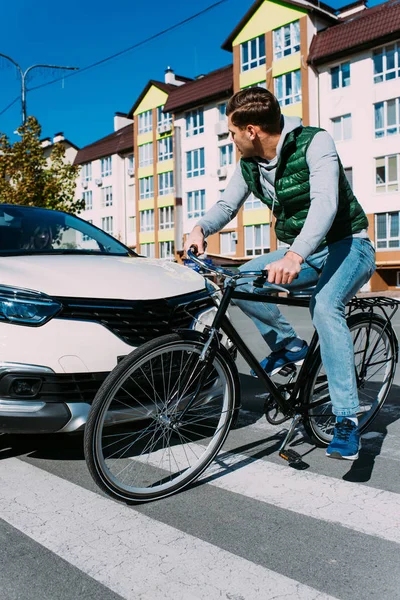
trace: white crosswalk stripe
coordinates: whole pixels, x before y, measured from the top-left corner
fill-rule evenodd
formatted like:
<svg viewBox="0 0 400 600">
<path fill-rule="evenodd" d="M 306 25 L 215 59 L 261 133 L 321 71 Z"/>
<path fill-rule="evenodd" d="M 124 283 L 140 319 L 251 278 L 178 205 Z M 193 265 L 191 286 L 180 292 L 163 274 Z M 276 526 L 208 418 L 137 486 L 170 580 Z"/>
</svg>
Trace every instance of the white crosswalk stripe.
<svg viewBox="0 0 400 600">
<path fill-rule="evenodd" d="M 237 600 L 266 600 L 278 597 L 283 600 L 334 600 L 333 596 L 327 595 L 185 533 L 147 517 L 134 510 L 105 498 L 17 459 L 3 460 L 0 466 L 0 517 L 19 530 L 126 599 L 139 600 L 212 600 L 218 598 Z"/>
</svg>

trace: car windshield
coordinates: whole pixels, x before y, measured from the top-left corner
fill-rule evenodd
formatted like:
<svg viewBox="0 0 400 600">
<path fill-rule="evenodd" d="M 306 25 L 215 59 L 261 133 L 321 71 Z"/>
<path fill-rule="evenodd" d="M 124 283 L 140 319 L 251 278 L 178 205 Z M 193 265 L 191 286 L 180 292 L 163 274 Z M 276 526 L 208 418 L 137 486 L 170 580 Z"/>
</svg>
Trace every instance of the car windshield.
<svg viewBox="0 0 400 600">
<path fill-rule="evenodd" d="M 19 206 L 0 205 L 0 255 L 14 254 L 94 254 L 135 255 L 128 248 L 106 233 L 90 224 L 74 216 L 61 212 L 44 209 Z"/>
</svg>

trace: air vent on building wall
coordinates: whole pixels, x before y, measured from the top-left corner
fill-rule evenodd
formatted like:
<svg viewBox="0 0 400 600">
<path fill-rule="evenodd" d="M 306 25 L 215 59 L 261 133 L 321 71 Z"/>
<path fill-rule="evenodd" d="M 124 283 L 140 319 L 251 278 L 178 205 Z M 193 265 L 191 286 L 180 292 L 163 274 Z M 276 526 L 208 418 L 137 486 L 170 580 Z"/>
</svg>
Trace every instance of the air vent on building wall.
<svg viewBox="0 0 400 600">
<path fill-rule="evenodd" d="M 238 233 L 236 232 L 231 232 L 231 240 L 237 242 L 238 238 Z"/>
<path fill-rule="evenodd" d="M 215 132 L 217 136 L 227 135 L 229 132 L 228 125 L 227 121 L 220 121 L 216 123 L 215 128 Z"/>
<path fill-rule="evenodd" d="M 102 184 L 103 183 L 101 178 L 97 178 L 96 180 L 95 178 L 95 183 L 97 186 L 101 186 Z"/>
<path fill-rule="evenodd" d="M 128 167 L 127 172 L 130 177 L 133 177 L 134 175 L 134 170 L 133 168 L 129 168 Z"/>
<path fill-rule="evenodd" d="M 171 131 L 172 129 L 172 123 L 163 123 L 158 126 L 158 133 L 162 134 L 163 133 L 167 133 Z"/>
<path fill-rule="evenodd" d="M 88 185 L 87 181 L 82 181 L 81 184 L 82 188 L 87 189 Z"/>
<path fill-rule="evenodd" d="M 219 179 L 226 178 L 227 176 L 227 168 L 228 167 L 224 166 L 217 169 L 217 176 Z"/>
</svg>

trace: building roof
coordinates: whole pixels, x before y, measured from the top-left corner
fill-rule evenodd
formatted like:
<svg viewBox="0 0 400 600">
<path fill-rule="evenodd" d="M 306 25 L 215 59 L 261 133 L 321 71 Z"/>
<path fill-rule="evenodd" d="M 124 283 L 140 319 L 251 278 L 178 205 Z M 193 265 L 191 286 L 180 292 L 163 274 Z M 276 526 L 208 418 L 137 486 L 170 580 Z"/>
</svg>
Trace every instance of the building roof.
<svg viewBox="0 0 400 600">
<path fill-rule="evenodd" d="M 75 157 L 74 164 L 79 165 L 114 154 L 118 154 L 128 152 L 133 150 L 133 124 L 129 124 L 101 139 L 80 149 Z"/>
<path fill-rule="evenodd" d="M 132 119 L 135 111 L 149 90 L 153 85 L 157 87 L 161 90 L 169 94 L 178 87 L 181 87 L 173 84 L 169 84 L 155 80 L 149 80 L 149 81 L 127 115 L 127 117 Z M 176 76 L 177 79 L 180 80 L 183 78 Z"/>
<path fill-rule="evenodd" d="M 233 92 L 233 66 L 229 65 L 216 70 L 193 81 L 187 83 L 174 89 L 170 94 L 163 111 L 175 113 L 219 98 L 230 96 Z"/>
<path fill-rule="evenodd" d="M 400 0 L 389 0 L 389 1 L 350 15 L 337 24 L 322 31 L 315 35 L 311 44 L 308 59 L 309 64 L 321 64 L 361 50 L 385 43 L 400 37 Z"/>
<path fill-rule="evenodd" d="M 284 4 L 301 8 L 306 9 L 311 12 L 315 11 L 329 19 L 332 19 L 332 22 L 336 22 L 337 18 L 336 14 L 336 10 L 326 4 L 317 0 L 285 0 Z M 239 34 L 251 18 L 263 3 L 266 0 L 256 0 L 256 1 L 224 42 L 221 47 L 228 51 L 232 51 L 232 45 L 234 40 Z"/>
</svg>

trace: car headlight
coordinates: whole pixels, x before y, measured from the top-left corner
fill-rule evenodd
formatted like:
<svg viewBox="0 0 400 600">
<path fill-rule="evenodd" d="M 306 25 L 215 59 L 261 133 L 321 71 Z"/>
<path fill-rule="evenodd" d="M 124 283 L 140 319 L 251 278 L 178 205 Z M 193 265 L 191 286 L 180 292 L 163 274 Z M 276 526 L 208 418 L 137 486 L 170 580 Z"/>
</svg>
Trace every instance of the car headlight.
<svg viewBox="0 0 400 600">
<path fill-rule="evenodd" d="M 62 307 L 59 303 L 53 300 L 49 297 L 39 292 L 6 286 L 0 286 L 0 320 L 11 323 L 35 326 L 39 326 L 44 324 L 58 313 Z"/>
</svg>

